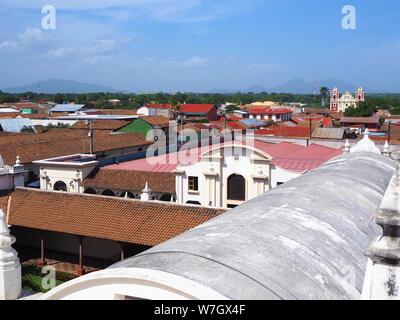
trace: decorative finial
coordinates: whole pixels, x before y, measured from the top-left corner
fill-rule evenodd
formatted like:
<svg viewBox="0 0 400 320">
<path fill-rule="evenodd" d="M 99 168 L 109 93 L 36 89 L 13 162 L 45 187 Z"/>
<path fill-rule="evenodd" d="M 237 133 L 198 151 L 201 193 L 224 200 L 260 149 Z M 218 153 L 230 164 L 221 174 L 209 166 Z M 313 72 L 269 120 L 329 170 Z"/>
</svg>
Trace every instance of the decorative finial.
<svg viewBox="0 0 400 320">
<path fill-rule="evenodd" d="M 150 201 L 152 197 L 151 192 L 152 191 L 148 186 L 148 182 L 146 181 L 145 187 L 142 191 L 140 198 L 141 201 Z"/>
<path fill-rule="evenodd" d="M 350 152 L 350 144 L 348 139 L 347 138 L 344 146 L 344 154 L 349 154 Z"/>
<path fill-rule="evenodd" d="M 146 180 L 145 188 L 141 191 L 145 193 L 150 193 L 152 190 L 148 187 L 148 183 Z"/>
<path fill-rule="evenodd" d="M 388 156 L 390 156 L 390 148 L 388 140 L 387 142 L 386 140 L 383 151 L 383 155 Z"/>
<path fill-rule="evenodd" d="M 21 164 L 20 157 L 21 156 L 17 155 L 15 164 L 16 166 L 20 166 Z"/>
<path fill-rule="evenodd" d="M 12 247 L 12 244 L 16 242 L 15 237 L 11 236 L 7 223 L 6 215 L 2 209 L 0 209 L 0 278 L 1 282 L 0 289 L 0 300 L 15 300 L 20 296 L 21 292 L 21 268 L 17 253 Z"/>
<path fill-rule="evenodd" d="M 400 166 L 396 171 L 392 178 L 384 196 L 380 207 L 374 217 L 375 223 L 382 227 L 383 234 L 374 240 L 368 250 L 367 255 L 369 259 L 365 276 L 365 281 L 363 289 L 363 299 L 378 300 L 384 300 L 391 299 L 400 300 L 400 196 L 399 192 L 400 184 Z"/>
</svg>

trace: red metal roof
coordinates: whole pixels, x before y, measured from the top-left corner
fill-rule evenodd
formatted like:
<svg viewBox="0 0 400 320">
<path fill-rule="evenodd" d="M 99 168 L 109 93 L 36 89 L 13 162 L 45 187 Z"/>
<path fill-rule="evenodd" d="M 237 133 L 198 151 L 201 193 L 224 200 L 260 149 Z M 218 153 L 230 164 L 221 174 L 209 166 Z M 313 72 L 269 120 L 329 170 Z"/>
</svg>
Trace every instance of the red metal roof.
<svg viewBox="0 0 400 320">
<path fill-rule="evenodd" d="M 310 133 L 310 131 L 308 127 L 300 127 L 280 126 L 273 129 L 266 129 L 256 130 L 255 134 L 264 135 L 271 135 L 287 137 L 309 137 Z"/>
<path fill-rule="evenodd" d="M 313 144 L 309 146 L 284 155 L 283 156 L 274 158 L 273 164 L 284 169 L 291 171 L 295 171 L 300 172 L 312 170 L 320 166 L 331 159 L 342 154 L 343 151 L 340 149 L 336 149 L 323 146 L 321 145 Z"/>
<path fill-rule="evenodd" d="M 342 150 L 327 147 L 314 144 L 307 147 L 292 143 L 284 142 L 277 144 L 256 140 L 253 146 L 250 142 L 248 145 L 267 154 L 273 158 L 273 164 L 284 169 L 292 171 L 301 172 L 314 169 L 332 158 L 342 154 Z M 192 149 L 191 154 L 187 151 L 181 151 L 162 156 L 146 158 L 112 165 L 104 167 L 103 170 L 129 170 L 155 172 L 171 172 L 175 171 L 178 165 L 191 165 L 199 162 L 201 154 L 209 150 L 223 146 L 220 144 L 209 146 L 201 148 Z"/>
<path fill-rule="evenodd" d="M 185 113 L 204 113 L 206 114 L 210 112 L 215 105 L 211 104 L 181 104 L 180 107 L 179 111 Z"/>
</svg>

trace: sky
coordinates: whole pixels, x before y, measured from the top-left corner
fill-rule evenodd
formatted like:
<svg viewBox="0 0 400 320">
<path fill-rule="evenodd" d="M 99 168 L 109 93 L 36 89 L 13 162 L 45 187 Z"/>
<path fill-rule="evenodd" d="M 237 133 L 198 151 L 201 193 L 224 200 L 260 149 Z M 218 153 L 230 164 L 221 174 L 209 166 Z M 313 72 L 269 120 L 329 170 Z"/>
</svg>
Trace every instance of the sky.
<svg viewBox="0 0 400 320">
<path fill-rule="evenodd" d="M 400 92 L 400 0 L 162 0 L 0 0 L 0 88 L 24 85 L 52 78 L 87 82 L 135 92 L 166 91 L 191 91 L 206 92 L 214 89 L 233 90 L 245 89 L 255 85 L 270 88 L 295 78 L 311 81 L 332 78 L 384 92 Z M 55 29 L 42 28 L 43 6 L 52 4 L 56 11 Z M 342 27 L 344 5 L 352 5 L 355 9 L 356 24 L 355 29 L 347 30 Z"/>
</svg>

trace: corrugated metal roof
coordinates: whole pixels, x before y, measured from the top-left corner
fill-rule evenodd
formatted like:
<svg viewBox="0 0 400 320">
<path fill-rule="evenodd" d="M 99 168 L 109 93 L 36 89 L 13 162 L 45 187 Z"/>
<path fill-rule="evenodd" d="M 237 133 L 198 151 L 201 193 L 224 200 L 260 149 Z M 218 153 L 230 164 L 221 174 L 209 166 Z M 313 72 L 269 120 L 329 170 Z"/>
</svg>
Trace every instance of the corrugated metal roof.
<svg viewBox="0 0 400 320">
<path fill-rule="evenodd" d="M 20 112 L 16 110 L 11 108 L 0 108 L 0 113 L 18 113 Z"/>
<path fill-rule="evenodd" d="M 343 139 L 345 131 L 345 129 L 343 128 L 315 128 L 312 135 L 313 138 L 330 139 Z"/>
<path fill-rule="evenodd" d="M 20 132 L 24 127 L 28 127 L 33 129 L 33 125 L 30 119 L 16 118 L 14 119 L 0 119 L 0 126 L 3 132 Z"/>
<path fill-rule="evenodd" d="M 240 120 L 240 122 L 245 124 L 246 125 L 251 127 L 252 126 L 265 126 L 266 124 L 266 122 L 265 121 L 261 121 L 256 119 L 242 119 L 244 120 Z"/>
<path fill-rule="evenodd" d="M 50 110 L 53 112 L 75 112 L 83 108 L 86 105 L 80 104 L 57 104 Z"/>
</svg>

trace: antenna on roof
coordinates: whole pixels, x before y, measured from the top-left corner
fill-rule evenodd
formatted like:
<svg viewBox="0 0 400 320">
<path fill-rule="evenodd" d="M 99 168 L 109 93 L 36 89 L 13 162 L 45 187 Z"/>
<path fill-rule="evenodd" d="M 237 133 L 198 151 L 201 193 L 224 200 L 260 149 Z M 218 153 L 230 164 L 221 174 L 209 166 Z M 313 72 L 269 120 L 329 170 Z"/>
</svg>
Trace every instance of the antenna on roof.
<svg viewBox="0 0 400 320">
<path fill-rule="evenodd" d="M 40 92 L 40 81 L 38 81 L 37 84 L 37 94 L 36 103 L 38 101 Z"/>
<path fill-rule="evenodd" d="M 317 84 L 315 80 L 314 81 L 314 85 L 313 92 L 315 98 L 317 95 Z"/>
</svg>

